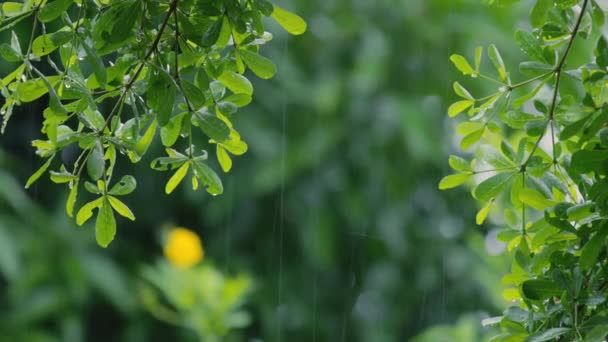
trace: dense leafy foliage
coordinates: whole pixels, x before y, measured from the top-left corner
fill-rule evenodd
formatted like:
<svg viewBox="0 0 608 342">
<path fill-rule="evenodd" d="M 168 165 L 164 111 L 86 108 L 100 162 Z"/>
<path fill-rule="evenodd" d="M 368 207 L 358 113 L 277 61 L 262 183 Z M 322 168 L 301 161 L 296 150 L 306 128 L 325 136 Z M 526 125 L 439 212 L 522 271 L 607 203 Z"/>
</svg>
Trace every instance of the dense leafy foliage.
<svg viewBox="0 0 608 342">
<path fill-rule="evenodd" d="M 307 25 L 300 17 L 265 0 L 227 0 L 219 1 L 197 0 L 147 1 L 131 0 L 28 0 L 23 2 L 3 2 L 0 6 L 0 31 L 9 30 L 22 20 L 29 19 L 32 23 L 31 33 L 25 38 L 13 33 L 10 41 L 0 45 L 0 55 L 5 61 L 15 63 L 16 68 L 1 80 L 4 103 L 1 110 L 4 131 L 15 107 L 48 96 L 48 106 L 44 109 L 42 131 L 47 139 L 32 141 L 37 154 L 46 160 L 27 182 L 26 188 L 48 171 L 53 182 L 67 185 L 69 192 L 65 210 L 80 226 L 91 219 L 97 209 L 96 236 L 98 244 L 106 248 L 116 234 L 116 214 L 134 221 L 135 215 L 119 197 L 130 194 L 136 188 L 136 180 L 132 175 L 116 176 L 114 172 L 117 159 L 123 157 L 136 164 L 145 155 L 154 138 L 159 135 L 168 155 L 152 160 L 151 167 L 158 171 L 175 170 L 165 186 L 168 195 L 189 175 L 194 190 L 201 184 L 212 196 L 224 192 L 220 178 L 208 163 L 208 149 L 195 139 L 197 134 L 207 137 L 224 172 L 231 171 L 233 155 L 243 155 L 248 147 L 232 123 L 237 110 L 251 102 L 254 87 L 244 74 L 247 69 L 262 79 L 272 78 L 276 70 L 273 62 L 259 54 L 260 47 L 272 39 L 272 35 L 264 30 L 262 16 L 270 16 L 291 34 L 303 34 Z M 75 211 L 78 194 L 81 188 L 96 196 Z"/>
<path fill-rule="evenodd" d="M 608 233 L 608 41 L 604 33 L 605 14 L 598 2 L 591 0 L 537 0 L 530 11 L 531 30 L 517 30 L 515 39 L 529 60 L 519 63 L 519 71 L 528 78 L 516 81 L 495 45 L 487 47 L 489 63 L 485 62 L 483 47 L 476 48 L 473 63 L 460 54 L 449 57 L 461 74 L 496 84 L 496 92 L 476 97 L 459 83 L 454 83 L 454 91 L 461 99 L 448 108 L 449 117 L 467 112 L 468 119 L 458 125 L 457 130 L 463 136 L 459 145 L 465 150 L 477 146 L 473 161 L 454 156 L 450 157 L 449 164 L 457 173 L 445 177 L 438 186 L 445 190 L 468 182 L 475 183 L 471 193 L 482 205 L 476 220 L 480 225 L 492 214 L 506 227 L 498 235 L 499 239 L 506 242 L 512 257 L 511 272 L 503 277 L 504 297 L 516 304 L 506 309 L 503 316 L 486 320 L 485 324 L 498 324 L 503 332 L 492 341 L 604 341 L 608 331 L 608 304 L 606 300 L 606 287 L 608 283 L 606 238 Z M 487 63 L 495 69 L 493 73 L 487 71 Z M 571 58 L 575 50 L 579 58 Z"/>
</svg>

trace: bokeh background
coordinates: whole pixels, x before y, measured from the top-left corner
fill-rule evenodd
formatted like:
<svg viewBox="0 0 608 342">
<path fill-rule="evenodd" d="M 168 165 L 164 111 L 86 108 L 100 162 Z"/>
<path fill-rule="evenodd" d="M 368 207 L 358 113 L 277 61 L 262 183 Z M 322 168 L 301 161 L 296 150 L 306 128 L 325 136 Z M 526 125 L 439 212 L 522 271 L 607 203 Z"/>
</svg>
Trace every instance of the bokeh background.
<svg viewBox="0 0 608 342">
<path fill-rule="evenodd" d="M 251 148 L 245 156 L 236 159 L 232 173 L 223 176 L 225 193 L 215 198 L 182 186 L 169 197 L 162 192 L 169 175 L 150 170 L 146 159 L 137 165 L 119 164 L 119 174 L 134 174 L 138 180 L 137 192 L 124 199 L 138 217 L 134 223 L 120 218 L 117 238 L 105 251 L 94 244 L 93 222 L 77 228 L 64 212 L 65 189 L 44 178 L 26 192 L 22 185 L 41 163 L 28 143 L 39 136 L 42 103 L 31 103 L 15 114 L 0 142 L 0 341 L 194 341 L 203 336 L 203 340 L 242 341 L 484 341 L 494 332 L 481 326 L 481 319 L 500 314 L 506 304 L 501 297 L 500 277 L 509 267 L 493 239 L 496 227 L 489 223 L 479 228 L 473 223 L 477 205 L 465 190 L 438 191 L 437 184 L 448 171 L 447 156 L 459 152 L 453 129 L 457 120 L 447 120 L 446 107 L 455 99 L 450 86 L 459 76 L 448 59 L 453 52 L 471 56 L 476 46 L 494 43 L 500 48 L 507 63 L 513 65 L 523 57 L 512 39 L 515 27 L 526 26 L 528 0 L 507 8 L 491 7 L 479 0 L 276 0 L 278 4 L 305 17 L 310 31 L 300 37 L 289 37 L 273 22 L 267 21 L 275 40 L 262 52 L 277 63 L 278 73 L 274 80 L 255 82 L 255 101 L 239 113 L 235 123 Z M 185 226 L 200 235 L 206 256 L 197 270 L 185 275 L 163 260 L 163 240 L 173 226 Z M 483 92 L 480 82 L 466 84 L 472 91 Z M 225 295 L 225 307 L 209 303 Z M 2 62 L 0 75 L 6 74 L 12 66 Z M 30 24 L 24 23 L 15 29 L 27 33 Z M 0 33 L 2 42 L 9 38 L 7 31 Z"/>
</svg>

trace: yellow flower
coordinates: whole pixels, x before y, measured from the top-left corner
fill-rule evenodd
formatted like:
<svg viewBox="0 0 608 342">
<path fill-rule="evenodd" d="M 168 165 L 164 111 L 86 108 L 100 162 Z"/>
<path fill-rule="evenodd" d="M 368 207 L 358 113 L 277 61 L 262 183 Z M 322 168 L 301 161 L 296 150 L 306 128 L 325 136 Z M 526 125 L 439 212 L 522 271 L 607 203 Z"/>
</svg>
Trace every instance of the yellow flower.
<svg viewBox="0 0 608 342">
<path fill-rule="evenodd" d="M 170 231 L 164 249 L 164 253 L 167 259 L 174 265 L 181 268 L 187 268 L 191 267 L 199 262 L 203 259 L 204 253 L 201 241 L 198 235 L 190 230 L 180 227 L 176 227 Z"/>
</svg>

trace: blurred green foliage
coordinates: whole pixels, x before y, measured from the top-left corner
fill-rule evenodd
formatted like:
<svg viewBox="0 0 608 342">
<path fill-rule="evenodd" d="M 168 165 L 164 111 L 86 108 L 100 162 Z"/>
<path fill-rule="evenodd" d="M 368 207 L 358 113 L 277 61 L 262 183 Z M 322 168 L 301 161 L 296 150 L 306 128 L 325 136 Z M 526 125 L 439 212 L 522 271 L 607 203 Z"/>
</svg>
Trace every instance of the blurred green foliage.
<svg viewBox="0 0 608 342">
<path fill-rule="evenodd" d="M 35 102 L 13 116 L 10 128 L 1 139 L 3 170 L 8 171 L 0 190 L 13 183 L 0 207 L 3 244 L 14 246 L 0 249 L 1 265 L 10 264 L 2 277 L 0 300 L 7 308 L 2 314 L 17 314 L 27 300 L 36 300 L 39 287 L 56 289 L 46 298 L 68 301 L 36 320 L 17 323 L 2 319 L 0 335 L 33 331 L 62 341 L 153 340 L 194 340 L 192 332 L 164 324 L 145 311 L 135 294 L 143 265 L 152 265 L 160 254 L 159 233 L 163 224 L 177 224 L 196 230 L 203 239 L 207 256 L 225 276 L 246 272 L 256 284 L 244 307 L 253 321 L 239 332 L 244 340 L 257 338 L 266 341 L 404 341 L 433 325 L 457 323 L 463 313 L 472 313 L 475 320 L 502 312 L 500 276 L 509 268 L 503 256 L 487 256 L 487 250 L 496 250 L 493 227 L 474 227 L 475 209 L 473 201 L 463 200 L 466 191 L 437 192 L 437 181 L 448 172 L 444 156 L 456 150 L 451 123 L 445 120 L 447 107 L 455 98 L 450 89 L 456 74 L 447 58 L 456 51 L 472 51 L 477 44 L 511 45 L 514 25 L 526 7 L 522 4 L 505 10 L 486 6 L 478 0 L 421 0 L 395 1 L 312 0 L 307 2 L 283 1 L 278 3 L 307 19 L 309 33 L 291 38 L 268 25 L 275 34 L 274 43 L 267 48 L 268 57 L 277 62 L 277 76 L 272 81 L 254 82 L 256 93 L 253 103 L 234 118 L 236 128 L 248 138 L 249 152 L 234 162 L 231 175 L 224 179 L 224 195 L 215 197 L 180 187 L 168 198 L 162 190 L 169 177 L 123 163 L 116 165 L 121 173 L 137 175 L 138 189 L 125 202 L 139 214 L 135 222 L 118 219 L 121 235 L 107 250 L 100 251 L 85 231 L 93 227 L 76 228 L 65 219 L 63 201 L 56 201 L 60 189 L 43 178 L 25 194 L 20 188 L 39 164 L 28 143 L 39 136 L 41 106 Z M 35 276 L 37 286 L 24 286 L 14 273 L 30 273 L 39 268 L 45 276 Z M 464 319 L 480 340 L 488 331 Z M 503 51 L 505 61 L 521 58 L 520 50 Z M 24 209 L 13 208 L 14 195 L 30 204 Z M 85 254 L 98 262 L 85 268 Z M 160 143 L 156 140 L 152 153 L 160 153 Z M 30 29 L 25 23 L 17 28 L 25 32 Z M 100 267 L 114 276 L 101 276 Z M 126 291 L 128 300 L 117 297 Z"/>
</svg>

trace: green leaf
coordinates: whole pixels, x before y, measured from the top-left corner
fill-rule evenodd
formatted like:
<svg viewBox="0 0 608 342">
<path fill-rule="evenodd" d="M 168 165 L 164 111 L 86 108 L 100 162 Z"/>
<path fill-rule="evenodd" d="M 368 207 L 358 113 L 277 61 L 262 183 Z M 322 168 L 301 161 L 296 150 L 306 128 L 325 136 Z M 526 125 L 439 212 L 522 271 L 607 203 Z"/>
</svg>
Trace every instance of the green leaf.
<svg viewBox="0 0 608 342">
<path fill-rule="evenodd" d="M 543 26 L 547 20 L 548 12 L 553 6 L 553 0 L 538 0 L 532 9 L 530 15 L 530 20 L 533 27 L 538 28 Z"/>
<path fill-rule="evenodd" d="M 182 79 L 180 82 L 185 98 L 188 100 L 193 107 L 194 111 L 204 106 L 206 102 L 205 94 L 194 84 Z M 180 125 L 181 128 L 181 122 Z"/>
<path fill-rule="evenodd" d="M 562 291 L 559 287 L 555 282 L 549 280 L 537 279 L 533 279 L 531 280 L 527 280 L 522 283 L 522 291 L 525 297 L 532 300 L 542 300 L 554 297 L 561 297 Z"/>
<path fill-rule="evenodd" d="M 476 224 L 478 225 L 482 225 L 485 221 L 489 213 L 494 202 L 490 201 L 484 205 L 485 206 L 481 208 L 476 215 Z"/>
<path fill-rule="evenodd" d="M 608 65 L 608 42 L 606 38 L 602 35 L 598 40 L 595 51 L 596 60 L 596 64 L 601 68 L 605 69 Z"/>
<path fill-rule="evenodd" d="M 100 197 L 95 200 L 89 202 L 82 206 L 78 212 L 76 216 L 76 223 L 80 226 L 81 226 L 92 217 L 93 213 L 92 211 L 96 208 L 98 208 L 103 202 L 104 197 Z"/>
<path fill-rule="evenodd" d="M 541 41 L 529 32 L 518 30 L 515 35 L 515 38 L 519 44 L 523 52 L 527 55 L 534 60 L 545 63 L 549 61 L 544 58 L 542 50 Z"/>
<path fill-rule="evenodd" d="M 97 180 L 101 178 L 103 174 L 105 168 L 104 155 L 103 149 L 101 144 L 98 140 L 90 153 L 87 160 L 87 171 L 89 175 L 92 180 Z"/>
<path fill-rule="evenodd" d="M 535 61 L 525 61 L 519 64 L 519 69 L 523 75 L 536 76 L 540 75 L 547 74 L 552 71 L 554 67 L 548 64 Z"/>
<path fill-rule="evenodd" d="M 29 178 L 26 183 L 25 188 L 26 189 L 27 189 L 36 181 L 41 177 L 48 168 L 54 158 L 54 153 L 52 156 L 48 158 L 44 164 L 35 172 Z"/>
<path fill-rule="evenodd" d="M 153 72 L 150 72 L 147 91 L 147 103 L 150 108 L 156 115 L 157 121 L 160 126 L 164 126 L 168 123 L 172 113 L 177 94 L 177 90 L 173 81 L 167 73 L 163 71 L 154 70 Z"/>
<path fill-rule="evenodd" d="M 197 160 L 193 165 L 194 172 L 198 178 L 200 178 L 205 187 L 207 192 L 215 196 L 223 193 L 223 187 L 220 179 L 217 174 L 211 168 L 201 161 Z"/>
<path fill-rule="evenodd" d="M 82 45 L 85 51 L 87 56 L 87 60 L 93 69 L 96 81 L 98 82 L 101 87 L 105 87 L 107 79 L 106 70 L 102 60 L 99 56 L 95 51 L 93 47 L 90 47 L 87 43 L 83 41 L 81 45 Z"/>
<path fill-rule="evenodd" d="M 168 194 L 172 193 L 174 190 L 181 182 L 186 175 L 188 171 L 190 166 L 190 162 L 184 162 L 168 181 L 165 188 L 165 193 Z"/>
<path fill-rule="evenodd" d="M 125 1 L 123 7 L 113 6 L 111 10 L 113 25 L 108 35 L 102 35 L 106 41 L 112 44 L 116 44 L 121 43 L 127 40 L 131 37 L 131 33 L 137 21 L 137 19 L 142 12 L 141 6 L 144 2 L 137 0 L 132 1 Z"/>
<path fill-rule="evenodd" d="M 579 221 L 588 217 L 592 215 L 595 208 L 595 204 L 591 201 L 586 201 L 588 202 L 581 203 L 568 208 L 566 212 L 567 216 L 570 221 Z"/>
<path fill-rule="evenodd" d="M 201 43 L 203 47 L 210 47 L 214 45 L 218 40 L 221 30 L 223 21 L 222 18 L 218 18 L 209 28 L 205 33 L 203 36 Z"/>
<path fill-rule="evenodd" d="M 491 200 L 495 198 L 509 186 L 512 182 L 517 174 L 518 173 L 500 173 L 485 180 L 475 187 L 473 191 L 473 196 L 482 202 L 486 202 Z"/>
<path fill-rule="evenodd" d="M 32 53 L 37 56 L 41 57 L 50 54 L 60 46 L 64 44 L 69 42 L 73 37 L 73 33 L 68 31 L 59 31 L 54 33 L 46 34 L 38 36 L 32 43 Z"/>
<path fill-rule="evenodd" d="M 570 328 L 552 328 L 547 330 L 530 335 L 524 342 L 538 342 L 553 341 L 560 336 L 565 335 L 573 330 Z"/>
<path fill-rule="evenodd" d="M 475 104 L 475 101 L 469 100 L 462 100 L 456 102 L 449 106 L 448 111 L 448 116 L 450 117 L 454 117 L 470 107 Z"/>
<path fill-rule="evenodd" d="M 503 82 L 506 81 L 507 77 L 507 73 L 505 65 L 501 55 L 499 51 L 494 44 L 490 44 L 488 48 L 488 56 L 497 71 L 499 75 L 499 77 Z"/>
<path fill-rule="evenodd" d="M 166 147 L 173 146 L 179 137 L 180 133 L 182 129 L 182 123 L 186 116 L 190 117 L 189 112 L 185 112 L 177 115 L 171 118 L 168 124 L 161 128 L 160 133 L 162 144 Z"/>
<path fill-rule="evenodd" d="M 129 175 L 124 175 L 126 176 L 123 176 L 119 182 L 118 182 L 110 189 L 109 194 L 118 196 L 130 194 L 132 192 L 133 192 L 136 187 L 136 180 L 133 176 Z"/>
<path fill-rule="evenodd" d="M 450 56 L 450 59 L 455 66 L 460 71 L 465 75 L 477 75 L 477 73 L 473 68 L 468 62 L 465 57 L 462 56 L 462 55 L 454 54 Z"/>
<path fill-rule="evenodd" d="M 446 176 L 440 181 L 439 186 L 438 186 L 440 190 L 444 190 L 454 188 L 459 186 L 463 184 L 470 178 L 471 174 L 468 174 L 463 173 L 459 174 L 455 174 Z"/>
<path fill-rule="evenodd" d="M 48 93 L 48 89 L 45 84 L 43 80 L 38 78 L 39 79 L 31 79 L 27 81 L 18 84 L 17 91 L 19 98 L 20 102 L 32 102 L 37 99 Z"/>
<path fill-rule="evenodd" d="M 272 61 L 262 56 L 257 53 L 242 49 L 238 50 L 239 56 L 243 59 L 244 63 L 249 67 L 254 74 L 263 79 L 269 79 L 273 77 L 276 72 L 276 68 Z"/>
<path fill-rule="evenodd" d="M 608 333 L 608 325 L 604 323 L 604 324 L 595 326 L 586 334 L 584 342 L 605 342 L 605 338 Z"/>
<path fill-rule="evenodd" d="M 555 206 L 557 202 L 545 198 L 542 194 L 535 190 L 530 188 L 525 188 L 521 190 L 519 196 L 520 200 L 527 205 L 537 210 L 543 210 L 547 208 Z"/>
<path fill-rule="evenodd" d="M 479 149 L 480 153 L 480 159 L 481 159 L 497 169 L 503 169 L 511 167 L 516 167 L 517 165 L 512 162 L 501 153 L 496 150 L 493 146 L 487 145 L 481 145 Z"/>
<path fill-rule="evenodd" d="M 235 94 L 242 94 L 253 95 L 253 87 L 250 81 L 245 77 L 239 74 L 232 71 L 226 70 L 218 78 L 218 80 Z"/>
<path fill-rule="evenodd" d="M 540 90 L 544 86 L 545 82 L 543 81 L 544 82 L 539 82 L 539 83 L 533 90 L 522 96 L 513 101 L 513 108 L 517 110 L 518 109 L 526 102 L 530 100 L 536 96 Z"/>
<path fill-rule="evenodd" d="M 604 224 L 599 230 L 582 248 L 581 252 L 580 261 L 580 265 L 581 271 L 585 271 L 590 270 L 596 265 L 599 255 L 605 244 L 606 238 L 608 234 L 608 229 Z"/>
<path fill-rule="evenodd" d="M 271 16 L 273 19 L 289 33 L 293 35 L 300 35 L 306 32 L 307 26 L 306 22 L 302 18 L 297 15 L 286 10 L 276 5 L 273 5 L 273 10 Z"/>
<path fill-rule="evenodd" d="M 594 171 L 598 172 L 601 171 L 606 172 L 608 164 L 608 150 L 579 150 L 572 155 L 571 166 L 572 171 L 578 173 L 586 173 Z"/>
<path fill-rule="evenodd" d="M 226 150 L 222 146 L 218 144 L 216 147 L 216 155 L 219 163 L 222 169 L 225 173 L 229 172 L 232 166 L 232 162 L 231 158 Z"/>
<path fill-rule="evenodd" d="M 112 196 L 108 196 L 108 199 L 111 206 L 118 214 L 133 221 L 135 220 L 135 217 L 129 207 L 117 198 Z"/>
<path fill-rule="evenodd" d="M 67 11 L 72 4 L 74 0 L 56 0 L 48 3 L 39 11 L 38 15 L 38 19 L 42 22 L 49 22 L 54 20 L 60 17 L 63 13 Z"/>
<path fill-rule="evenodd" d="M 116 233 L 116 223 L 113 211 L 110 204 L 106 198 L 102 203 L 99 210 L 96 222 L 95 228 L 96 238 L 98 245 L 104 248 L 108 246 L 114 238 Z"/>
<path fill-rule="evenodd" d="M 9 44 L 5 43 L 4 43 L 0 45 L 0 56 L 5 60 L 8 62 L 17 62 L 22 60 L 22 58 L 19 52 L 15 51 Z"/>
<path fill-rule="evenodd" d="M 220 119 L 216 116 L 206 113 L 202 113 L 198 112 L 197 115 L 199 125 L 202 131 L 210 138 L 216 141 L 221 142 L 225 141 L 229 137 L 230 133 L 230 129 L 225 122 Z"/>
</svg>

